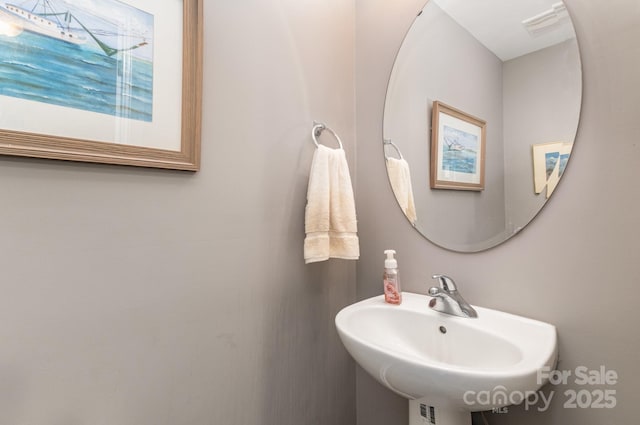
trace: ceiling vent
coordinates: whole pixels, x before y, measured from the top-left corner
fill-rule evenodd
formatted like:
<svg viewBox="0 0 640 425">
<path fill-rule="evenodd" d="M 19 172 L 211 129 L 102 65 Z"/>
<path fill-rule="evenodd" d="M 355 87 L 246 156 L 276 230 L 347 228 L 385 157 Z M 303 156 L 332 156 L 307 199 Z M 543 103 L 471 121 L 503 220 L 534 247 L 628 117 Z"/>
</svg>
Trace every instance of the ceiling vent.
<svg viewBox="0 0 640 425">
<path fill-rule="evenodd" d="M 522 21 L 522 23 L 531 36 L 535 37 L 553 30 L 560 26 L 564 21 L 568 20 L 568 13 L 564 3 L 559 2 L 552 5 L 551 8 L 535 16 Z"/>
</svg>

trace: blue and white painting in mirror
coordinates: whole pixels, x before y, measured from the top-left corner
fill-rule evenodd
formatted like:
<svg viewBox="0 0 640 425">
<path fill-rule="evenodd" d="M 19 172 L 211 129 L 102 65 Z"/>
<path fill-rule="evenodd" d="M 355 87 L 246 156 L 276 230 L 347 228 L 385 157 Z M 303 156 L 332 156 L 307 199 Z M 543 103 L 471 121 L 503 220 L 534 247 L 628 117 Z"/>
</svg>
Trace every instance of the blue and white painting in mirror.
<svg viewBox="0 0 640 425">
<path fill-rule="evenodd" d="M 478 136 L 444 124 L 444 133 L 443 137 L 446 147 L 443 151 L 443 169 L 458 172 L 473 174 L 477 173 L 479 143 Z"/>
</svg>

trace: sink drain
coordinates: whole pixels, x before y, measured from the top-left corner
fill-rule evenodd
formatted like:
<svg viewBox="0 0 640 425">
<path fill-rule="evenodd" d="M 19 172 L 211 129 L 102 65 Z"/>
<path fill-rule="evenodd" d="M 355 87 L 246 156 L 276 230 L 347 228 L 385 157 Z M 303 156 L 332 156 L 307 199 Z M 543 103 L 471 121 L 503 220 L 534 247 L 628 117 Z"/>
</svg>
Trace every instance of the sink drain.
<svg viewBox="0 0 640 425">
<path fill-rule="evenodd" d="M 440 325 L 439 330 L 442 334 L 446 334 L 447 332 L 447 330 L 445 326 L 441 326 Z"/>
</svg>

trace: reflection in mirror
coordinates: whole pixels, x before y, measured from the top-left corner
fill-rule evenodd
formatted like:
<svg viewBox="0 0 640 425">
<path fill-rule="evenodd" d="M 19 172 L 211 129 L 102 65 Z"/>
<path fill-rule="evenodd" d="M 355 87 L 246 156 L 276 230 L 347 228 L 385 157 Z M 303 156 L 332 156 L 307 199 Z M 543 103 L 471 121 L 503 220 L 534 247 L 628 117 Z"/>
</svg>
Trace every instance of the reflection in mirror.
<svg viewBox="0 0 640 425">
<path fill-rule="evenodd" d="M 396 59 L 387 90 L 383 124 L 385 161 L 392 188 L 400 206 L 412 225 L 429 240 L 442 247 L 459 252 L 477 252 L 502 243 L 526 226 L 544 205 L 562 175 L 573 145 L 580 113 L 582 84 L 580 56 L 573 26 L 564 5 L 556 0 L 430 0 L 417 17 L 405 38 Z M 443 104 L 460 113 L 462 118 L 473 117 L 486 124 L 482 153 L 472 127 L 465 127 L 464 120 L 445 120 L 439 127 L 438 140 L 432 140 L 433 104 Z M 459 184 L 470 174 L 479 173 L 483 165 L 484 182 L 482 186 Z M 449 184 L 431 187 L 430 172 L 439 172 Z M 439 146 L 439 156 L 432 155 L 432 146 Z"/>
</svg>

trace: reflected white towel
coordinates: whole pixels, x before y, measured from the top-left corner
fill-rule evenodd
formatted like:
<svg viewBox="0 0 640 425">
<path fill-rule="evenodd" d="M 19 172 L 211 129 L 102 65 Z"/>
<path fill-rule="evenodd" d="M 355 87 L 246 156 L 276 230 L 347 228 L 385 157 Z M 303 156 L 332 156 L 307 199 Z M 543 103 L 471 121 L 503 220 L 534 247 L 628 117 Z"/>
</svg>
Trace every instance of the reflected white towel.
<svg viewBox="0 0 640 425">
<path fill-rule="evenodd" d="M 359 243 L 357 233 L 357 225 L 353 192 L 348 166 L 344 150 L 340 149 L 332 149 L 320 144 L 314 154 L 310 173 L 305 214 L 305 228 L 304 253 L 305 263 L 323 261 L 330 258 L 359 259 Z"/>
<path fill-rule="evenodd" d="M 387 167 L 391 185 L 396 198 L 402 210 L 411 223 L 414 225 L 417 219 L 411 182 L 410 170 L 408 162 L 404 159 L 388 158 L 387 161 Z"/>
</svg>

